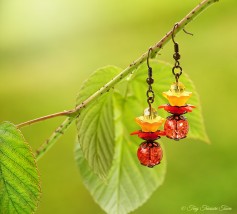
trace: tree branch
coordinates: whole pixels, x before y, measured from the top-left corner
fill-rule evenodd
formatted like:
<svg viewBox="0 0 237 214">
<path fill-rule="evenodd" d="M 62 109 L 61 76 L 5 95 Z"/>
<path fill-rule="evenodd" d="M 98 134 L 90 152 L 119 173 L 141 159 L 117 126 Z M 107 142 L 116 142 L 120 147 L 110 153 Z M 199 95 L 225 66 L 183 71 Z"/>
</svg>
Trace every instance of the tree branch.
<svg viewBox="0 0 237 214">
<path fill-rule="evenodd" d="M 92 95 L 83 102 L 76 107 L 75 109 L 54 114 L 46 116 L 17 125 L 18 128 L 48 119 L 60 116 L 69 116 L 59 127 L 53 134 L 37 151 L 36 155 L 38 160 L 41 156 L 47 152 L 72 122 L 79 114 L 80 110 L 88 105 L 92 101 L 96 99 L 104 93 L 111 89 L 112 87 L 123 79 L 129 74 L 133 72 L 139 65 L 146 61 L 148 55 L 148 51 L 143 54 L 143 55 L 133 62 L 125 69 Z M 180 21 L 176 23 L 176 27 L 171 29 L 160 41 L 151 47 L 150 56 L 153 59 L 158 53 L 171 38 L 177 34 L 181 30 L 205 9 L 219 0 L 204 0 L 199 4 L 189 13 Z"/>
<path fill-rule="evenodd" d="M 129 66 L 116 76 L 109 82 L 88 98 L 74 109 L 57 113 L 45 116 L 18 124 L 16 127 L 21 128 L 28 125 L 56 117 L 61 116 L 73 116 L 71 115 L 77 116 L 79 112 L 79 110 L 86 106 L 88 104 L 93 100 L 97 98 L 104 93 L 111 89 L 115 84 L 119 82 L 125 77 L 129 74 L 133 72 L 136 68 L 146 60 L 148 56 L 148 51 L 147 51 L 140 57 L 129 65 Z M 174 36 L 181 30 L 198 15 L 205 9 L 215 2 L 220 1 L 218 0 L 204 0 L 198 5 L 180 21 L 176 24 L 176 26 L 173 31 L 173 25 L 171 30 L 167 33 L 165 35 L 160 41 L 151 47 L 150 56 L 153 59 L 164 46 L 172 37 L 172 33 Z"/>
<path fill-rule="evenodd" d="M 53 118 L 61 116 L 70 116 L 74 110 L 68 110 L 70 111 L 65 111 L 52 114 L 48 115 L 38 118 L 28 121 L 21 123 L 15 126 L 18 128 L 21 128 L 32 124 L 35 123 L 39 122 Z"/>
<path fill-rule="evenodd" d="M 180 21 L 178 22 L 176 26 L 173 31 L 173 25 L 171 30 L 167 33 L 165 35 L 159 42 L 152 46 L 151 45 L 150 58 L 154 58 L 158 53 L 171 38 L 172 38 L 172 33 L 174 36 L 181 30 L 205 9 L 211 5 L 212 4 L 218 1 L 219 0 L 204 0 L 198 5 Z M 81 109 L 104 93 L 111 89 L 115 84 L 119 82 L 129 74 L 133 72 L 139 65 L 146 61 L 146 60 L 148 56 L 148 51 L 143 54 L 143 55 L 133 62 L 125 69 L 111 80 L 111 81 L 106 84 L 96 92 L 83 102 L 75 108 L 77 109 L 71 112 L 78 113 L 80 109 Z"/>
</svg>

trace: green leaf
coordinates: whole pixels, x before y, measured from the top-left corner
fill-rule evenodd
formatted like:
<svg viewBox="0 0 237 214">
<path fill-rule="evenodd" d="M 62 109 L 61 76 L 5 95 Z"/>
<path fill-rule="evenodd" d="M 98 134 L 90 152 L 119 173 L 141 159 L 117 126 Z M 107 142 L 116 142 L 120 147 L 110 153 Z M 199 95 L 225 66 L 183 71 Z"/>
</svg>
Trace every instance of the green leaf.
<svg viewBox="0 0 237 214">
<path fill-rule="evenodd" d="M 89 116 L 90 111 L 82 111 L 84 121 L 78 120 L 77 125 L 80 139 L 80 135 L 86 135 L 88 138 L 84 137 L 85 142 L 79 141 L 76 150 L 76 157 L 81 176 L 85 185 L 92 195 L 97 203 L 108 213 L 117 214 L 124 214 L 130 212 L 140 206 L 148 200 L 151 195 L 162 183 L 165 176 L 166 166 L 165 153 L 161 164 L 151 169 L 141 165 L 137 159 L 136 152 L 138 147 L 142 140 L 134 136 L 130 136 L 130 133 L 139 129 L 134 120 L 134 118 L 141 115 L 147 106 L 146 97 L 147 85 L 146 81 L 147 75 L 147 66 L 143 64 L 131 75 L 115 86 L 113 94 L 108 94 L 96 101 L 96 105 L 102 107 L 99 113 L 103 111 L 103 107 L 108 111 L 108 105 L 112 110 L 112 116 L 107 115 L 107 123 L 114 127 L 114 133 L 107 133 L 113 130 L 101 130 L 105 133 L 97 133 L 97 137 L 103 134 L 112 135 L 108 142 L 100 141 L 95 138 L 89 142 L 92 146 L 102 142 L 105 145 L 109 144 L 114 147 L 114 154 L 111 168 L 106 179 L 100 179 L 96 174 L 97 169 L 95 169 L 89 163 L 87 156 L 89 156 L 91 145 L 86 154 L 82 148 L 82 145 L 88 143 L 89 135 L 95 135 L 96 130 L 91 130 L 84 126 L 90 124 L 85 122 Z M 180 77 L 180 81 L 184 83 L 188 91 L 194 92 L 189 102 L 197 107 L 192 113 L 187 114 L 190 126 L 191 127 L 188 138 L 196 138 L 208 142 L 202 118 L 200 105 L 197 94 L 193 85 L 187 76 L 184 74 Z M 155 60 L 151 62 L 153 69 L 153 76 L 155 80 L 153 87 L 156 95 L 153 108 L 168 102 L 161 95 L 163 91 L 167 91 L 174 80 L 171 70 L 171 66 Z M 111 66 L 99 70 L 94 74 L 93 78 L 104 79 L 111 79 L 110 70 L 121 70 Z M 102 120 L 97 121 L 103 126 L 106 114 L 101 114 Z M 168 115 L 165 111 L 160 109 L 159 114 L 164 117 Z M 84 129 L 88 133 L 83 133 L 80 129 Z M 111 95 L 114 99 L 111 105 Z M 107 158 L 98 156 L 101 160 Z M 108 152 L 101 154 L 105 156 Z M 91 119 L 89 123 L 94 123 Z"/>
<path fill-rule="evenodd" d="M 36 164 L 32 153 L 29 146 L 25 141 L 20 131 L 12 124 L 8 122 L 0 123 L 0 213 L 13 214 L 27 214 L 34 213 L 37 207 L 38 202 L 40 193 L 39 178 Z"/>
<path fill-rule="evenodd" d="M 97 101 L 92 103 L 83 110 L 78 119 L 78 140 L 81 145 L 81 148 L 88 163 L 95 173 L 99 175 L 102 178 L 106 176 L 111 166 L 114 154 L 114 129 L 113 116 L 112 93 L 108 92 L 101 96 Z M 106 67 L 95 72 L 83 85 L 78 95 L 77 105 L 83 102 L 87 98 L 94 93 L 115 76 L 120 70 L 120 69 L 113 67 Z"/>
<path fill-rule="evenodd" d="M 142 166 L 137 159 L 136 154 L 137 149 L 142 140 L 135 137 L 131 137 L 129 133 L 137 128 L 135 123 L 126 116 L 130 114 L 133 116 L 140 111 L 134 110 L 137 108 L 136 103 L 134 100 L 124 102 L 125 100 L 120 97 L 117 100 L 116 108 L 115 125 L 116 130 L 115 143 L 115 154 L 112 167 L 105 181 L 96 176 L 90 168 L 86 160 L 83 156 L 82 150 L 80 148 L 80 144 L 77 144 L 76 155 L 77 161 L 82 178 L 85 185 L 92 195 L 94 199 L 107 213 L 116 214 L 122 214 L 130 212 L 143 204 L 162 183 L 164 179 L 166 168 L 166 162 L 165 158 L 160 165 L 152 169 Z"/>
</svg>

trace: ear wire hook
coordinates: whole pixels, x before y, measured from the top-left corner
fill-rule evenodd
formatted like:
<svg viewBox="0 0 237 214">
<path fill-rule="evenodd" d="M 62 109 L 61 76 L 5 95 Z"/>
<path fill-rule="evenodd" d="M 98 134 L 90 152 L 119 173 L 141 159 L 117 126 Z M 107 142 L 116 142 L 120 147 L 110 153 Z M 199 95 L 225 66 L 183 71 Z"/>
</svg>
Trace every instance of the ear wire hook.
<svg viewBox="0 0 237 214">
<path fill-rule="evenodd" d="M 149 62 L 150 54 L 150 53 L 152 50 L 152 48 L 149 48 L 147 58 L 147 66 L 150 71 L 151 69 Z"/>
<path fill-rule="evenodd" d="M 176 23 L 173 28 L 172 33 L 172 40 L 174 44 L 177 44 L 174 39 L 174 33 L 175 29 L 179 26 L 178 23 Z"/>
<path fill-rule="evenodd" d="M 174 52 L 173 57 L 175 61 L 174 67 L 172 68 L 172 72 L 175 77 L 177 86 L 178 88 L 178 82 L 180 75 L 181 77 L 182 71 L 182 66 L 181 68 L 179 60 L 181 56 L 179 52 L 179 46 L 177 42 L 175 42 L 174 37 L 174 32 L 177 27 L 178 27 L 178 23 L 176 23 L 173 28 L 172 33 L 172 40 L 174 44 Z"/>
</svg>

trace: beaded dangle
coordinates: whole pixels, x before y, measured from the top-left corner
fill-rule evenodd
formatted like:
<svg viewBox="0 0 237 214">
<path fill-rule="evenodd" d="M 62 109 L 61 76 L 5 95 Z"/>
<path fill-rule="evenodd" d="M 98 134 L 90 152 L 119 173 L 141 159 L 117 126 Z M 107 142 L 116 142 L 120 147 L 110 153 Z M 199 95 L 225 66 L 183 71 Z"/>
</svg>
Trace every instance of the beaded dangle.
<svg viewBox="0 0 237 214">
<path fill-rule="evenodd" d="M 147 62 L 148 70 L 148 77 L 146 80 L 148 87 L 147 94 L 146 92 L 147 97 L 148 109 L 147 107 L 144 111 L 143 116 L 137 117 L 135 120 L 140 127 L 142 129 L 134 132 L 130 134 L 133 135 L 139 135 L 137 136 L 145 141 L 140 144 L 140 145 L 137 151 L 137 156 L 141 164 L 148 167 L 153 167 L 161 162 L 163 154 L 162 149 L 160 145 L 157 141 L 160 137 L 165 135 L 164 131 L 159 130 L 160 126 L 161 126 L 165 119 L 158 116 L 157 111 L 152 107 L 152 103 L 154 102 L 155 95 L 153 90 L 152 89 L 152 84 L 154 83 L 154 79 L 152 77 L 152 69 L 149 64 L 149 56 L 152 49 L 150 48 L 148 52 Z"/>
<path fill-rule="evenodd" d="M 172 72 L 175 77 L 175 81 L 171 86 L 169 91 L 165 92 L 163 92 L 163 96 L 169 101 L 169 104 L 164 104 L 166 105 L 159 106 L 159 108 L 164 108 L 164 110 L 172 114 L 166 118 L 166 121 L 164 125 L 164 130 L 166 134 L 166 137 L 176 140 L 182 139 L 186 137 L 188 133 L 189 129 L 189 127 L 188 120 L 182 115 L 188 112 L 192 112 L 192 109 L 196 107 L 195 106 L 187 104 L 186 103 L 191 96 L 192 92 L 185 91 L 185 87 L 183 83 L 179 82 L 179 78 L 182 74 L 182 68 L 180 65 L 179 58 L 180 60 L 179 48 L 178 44 L 174 40 L 174 35 L 172 32 L 172 38 L 174 45 L 174 51 L 173 58 L 175 59 L 175 63 L 173 69 L 172 67 Z M 173 30 L 174 33 L 175 28 L 179 26 L 176 23 Z"/>
</svg>

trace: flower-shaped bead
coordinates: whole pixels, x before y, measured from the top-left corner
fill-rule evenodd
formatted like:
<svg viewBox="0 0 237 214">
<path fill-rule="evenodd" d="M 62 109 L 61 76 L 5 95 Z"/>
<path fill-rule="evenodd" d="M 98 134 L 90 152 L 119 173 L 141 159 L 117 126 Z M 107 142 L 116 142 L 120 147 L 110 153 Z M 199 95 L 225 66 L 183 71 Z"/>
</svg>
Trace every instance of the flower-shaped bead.
<svg viewBox="0 0 237 214">
<path fill-rule="evenodd" d="M 140 130 L 136 131 L 130 134 L 131 135 L 138 135 L 139 138 L 150 141 L 153 141 L 158 139 L 162 136 L 166 136 L 166 133 L 163 131 L 157 130 L 159 131 L 153 132 L 144 132 Z"/>
<path fill-rule="evenodd" d="M 184 114 L 188 112 L 192 112 L 192 109 L 196 107 L 195 106 L 187 104 L 188 105 L 182 106 L 172 106 L 168 104 L 165 104 L 160 106 L 157 108 L 162 108 L 166 111 L 172 114 L 179 115 L 180 115 Z"/>
<path fill-rule="evenodd" d="M 168 100 L 171 106 L 185 106 L 188 99 L 191 97 L 192 93 L 192 92 L 185 91 L 185 89 L 184 85 L 180 82 L 176 83 L 176 82 L 172 84 L 170 90 L 166 92 L 163 92 L 163 96 Z"/>
<path fill-rule="evenodd" d="M 153 108 L 151 108 L 151 114 L 149 108 L 148 108 L 144 110 L 144 115 L 136 118 L 137 119 L 135 119 L 138 124 L 141 128 L 143 132 L 156 132 L 165 120 L 165 119 L 157 115 L 157 111 Z"/>
</svg>

